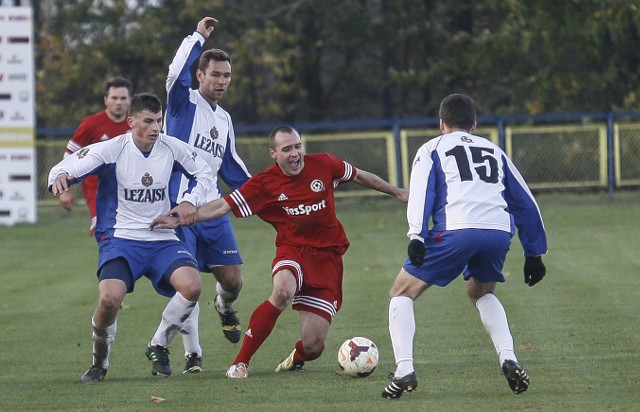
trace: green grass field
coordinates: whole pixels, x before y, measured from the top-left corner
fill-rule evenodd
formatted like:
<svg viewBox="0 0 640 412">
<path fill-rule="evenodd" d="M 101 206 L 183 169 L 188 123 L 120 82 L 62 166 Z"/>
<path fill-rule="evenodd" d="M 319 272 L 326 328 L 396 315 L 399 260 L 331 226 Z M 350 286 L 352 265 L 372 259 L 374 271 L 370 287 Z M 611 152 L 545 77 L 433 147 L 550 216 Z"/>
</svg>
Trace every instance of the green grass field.
<svg viewBox="0 0 640 412">
<path fill-rule="evenodd" d="M 640 192 L 618 193 L 613 201 L 604 194 L 559 195 L 546 193 L 538 197 L 548 231 L 550 252 L 545 259 L 549 275 L 538 285 L 530 289 L 522 281 L 522 250 L 515 239 L 505 270 L 508 281 L 497 292 L 507 310 L 520 361 L 531 377 L 530 391 L 520 396 L 512 394 L 500 373 L 497 357 L 475 311 L 464 294 L 464 282 L 458 278 L 450 287 L 429 289 L 416 303 L 417 332 L 414 350 L 419 389 L 394 401 L 381 399 L 380 393 L 394 367 L 387 327 L 387 292 L 406 254 L 404 206 L 389 199 L 338 200 L 339 214 L 353 244 L 345 256 L 345 303 L 330 330 L 324 356 L 307 364 L 305 373 L 273 373 L 274 366 L 291 351 L 299 333 L 297 312 L 285 310 L 272 334 L 252 361 L 252 376 L 244 382 L 224 378 L 224 373 L 240 347 L 224 340 L 211 305 L 215 289 L 212 275 L 204 275 L 201 328 L 205 373 L 193 376 L 182 376 L 182 344 L 178 338 L 171 347 L 174 375 L 169 378 L 153 377 L 143 352 L 159 321 L 166 299 L 156 295 L 146 280 L 140 280 L 119 314 L 119 326 L 107 379 L 99 384 L 80 384 L 79 377 L 91 364 L 91 317 L 97 298 L 95 267 L 97 252 L 94 240 L 85 234 L 88 221 L 84 207 L 67 214 L 53 205 L 39 208 L 39 224 L 0 228 L 0 410 L 151 410 L 380 411 L 384 410 L 491 411 L 522 410 L 625 411 L 640 410 Z M 237 307 L 244 327 L 253 308 L 268 296 L 274 233 L 271 227 L 255 218 L 234 221 L 244 259 L 245 286 Z M 357 379 L 335 375 L 337 349 L 344 339 L 357 335 L 367 336 L 379 344 L 381 361 L 377 371 L 369 378 Z M 165 403 L 152 403 L 152 395 L 166 399 Z"/>
</svg>

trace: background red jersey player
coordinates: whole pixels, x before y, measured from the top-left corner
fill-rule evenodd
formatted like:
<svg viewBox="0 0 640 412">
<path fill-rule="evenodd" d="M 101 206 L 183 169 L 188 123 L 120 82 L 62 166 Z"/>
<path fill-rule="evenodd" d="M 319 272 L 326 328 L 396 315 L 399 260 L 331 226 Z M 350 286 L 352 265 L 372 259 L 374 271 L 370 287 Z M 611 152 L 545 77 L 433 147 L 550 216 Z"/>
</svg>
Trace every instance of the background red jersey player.
<svg viewBox="0 0 640 412">
<path fill-rule="evenodd" d="M 98 112 L 83 119 L 66 146 L 64 157 L 88 145 L 113 138 L 124 133 L 130 129 L 127 120 L 128 112 L 131 100 L 132 86 L 128 79 L 117 77 L 105 82 L 104 95 L 105 110 Z M 99 179 L 95 176 L 91 176 L 82 181 L 82 188 L 91 219 L 90 230 L 90 235 L 93 235 L 96 223 L 96 193 Z M 64 209 L 71 210 L 75 202 L 73 191 L 66 191 L 59 196 L 59 203 Z"/>
</svg>

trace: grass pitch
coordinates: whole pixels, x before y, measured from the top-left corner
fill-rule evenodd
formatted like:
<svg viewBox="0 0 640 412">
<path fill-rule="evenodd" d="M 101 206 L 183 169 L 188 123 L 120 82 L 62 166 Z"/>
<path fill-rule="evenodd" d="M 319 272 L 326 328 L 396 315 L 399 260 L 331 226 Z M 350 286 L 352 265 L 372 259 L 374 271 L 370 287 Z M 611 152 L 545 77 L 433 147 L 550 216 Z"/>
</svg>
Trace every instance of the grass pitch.
<svg viewBox="0 0 640 412">
<path fill-rule="evenodd" d="M 175 375 L 168 378 L 153 377 L 143 352 L 159 321 L 166 299 L 156 294 L 145 279 L 139 281 L 134 292 L 125 299 L 106 381 L 96 384 L 80 384 L 79 377 L 91 364 L 91 316 L 98 298 L 95 271 L 97 252 L 95 241 L 87 236 L 87 210 L 81 207 L 68 214 L 53 206 L 40 206 L 38 224 L 0 228 L 0 410 L 164 410 L 367 411 L 398 410 L 487 411 L 520 410 L 630 411 L 640 409 L 640 239 L 640 192 L 618 193 L 613 201 L 603 194 L 560 195 L 548 194 L 537 196 L 548 231 L 550 252 L 544 259 L 548 272 L 547 278 L 531 289 L 522 280 L 522 250 L 515 239 L 504 271 L 509 281 L 496 292 L 507 310 L 520 361 L 531 377 L 530 390 L 521 396 L 512 394 L 500 373 L 497 357 L 475 311 L 464 294 L 464 282 L 459 279 L 446 288 L 430 288 L 416 303 L 415 357 L 419 388 L 397 400 L 384 400 L 379 395 L 394 365 L 387 329 L 387 292 L 404 258 L 407 240 L 404 207 L 391 199 L 338 200 L 338 211 L 352 244 L 345 257 L 345 304 L 330 329 L 324 356 L 306 365 L 306 373 L 273 373 L 273 368 L 290 352 L 299 333 L 297 312 L 285 310 L 271 336 L 252 360 L 252 374 L 246 381 L 226 380 L 224 373 L 240 347 L 225 341 L 211 304 L 215 291 L 212 275 L 204 274 L 201 327 L 205 371 L 200 375 L 182 376 L 182 345 L 178 337 L 170 350 Z M 273 228 L 255 218 L 233 221 L 245 262 L 243 269 L 245 285 L 237 307 L 244 328 L 253 309 L 268 296 L 270 289 L 269 267 L 273 256 Z M 369 378 L 357 379 L 336 375 L 338 346 L 347 338 L 358 335 L 369 337 L 379 345 L 381 361 L 377 371 Z M 152 396 L 166 399 L 161 403 L 153 403 Z"/>
</svg>

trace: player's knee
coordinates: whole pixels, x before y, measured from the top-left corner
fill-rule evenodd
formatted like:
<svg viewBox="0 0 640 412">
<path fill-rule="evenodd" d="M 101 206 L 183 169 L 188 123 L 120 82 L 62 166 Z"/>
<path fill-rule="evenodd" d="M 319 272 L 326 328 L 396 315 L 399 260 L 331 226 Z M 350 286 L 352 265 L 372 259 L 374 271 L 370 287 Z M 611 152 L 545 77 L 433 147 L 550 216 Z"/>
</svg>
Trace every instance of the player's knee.
<svg viewBox="0 0 640 412">
<path fill-rule="evenodd" d="M 182 277 L 178 279 L 175 283 L 175 287 L 176 291 L 180 293 L 184 298 L 190 301 L 197 301 L 200 296 L 202 287 L 199 276 L 196 277 L 191 276 L 187 277 Z"/>
<path fill-rule="evenodd" d="M 237 293 L 242 287 L 243 280 L 240 268 L 240 265 L 228 265 L 224 266 L 209 266 L 209 270 L 214 276 L 218 284 L 226 291 L 232 293 Z"/>
<path fill-rule="evenodd" d="M 110 294 L 106 294 L 100 297 L 99 302 L 99 308 L 101 312 L 105 315 L 110 316 L 114 316 L 117 312 L 120 307 L 122 300 L 118 297 L 114 295 Z"/>
<path fill-rule="evenodd" d="M 275 287 L 272 292 L 271 296 L 271 300 L 274 305 L 278 308 L 282 310 L 288 306 L 292 301 L 294 294 L 290 291 L 284 288 L 279 288 Z"/>
<path fill-rule="evenodd" d="M 202 286 L 201 279 L 199 272 L 193 268 L 188 266 L 178 268 L 171 276 L 170 282 L 174 289 L 182 295 L 186 299 L 192 301 L 197 301 L 200 295 Z"/>
<path fill-rule="evenodd" d="M 199 299 L 201 292 L 201 284 L 198 282 L 186 282 L 180 285 L 180 288 L 176 290 L 186 299 L 190 301 L 196 301 Z"/>
<path fill-rule="evenodd" d="M 231 293 L 238 294 L 242 287 L 243 283 L 243 277 L 238 273 L 236 276 L 228 277 L 222 280 L 218 280 L 220 284 L 224 290 Z"/>
<path fill-rule="evenodd" d="M 238 275 L 233 281 L 233 285 L 232 285 L 231 289 L 237 292 L 238 292 L 242 289 L 243 283 L 244 280 L 242 275 Z"/>
<path fill-rule="evenodd" d="M 494 294 L 495 292 L 496 283 L 494 282 L 482 283 L 471 277 L 467 284 L 467 294 L 472 303 L 475 304 L 476 301 L 481 298 L 487 294 Z"/>
</svg>

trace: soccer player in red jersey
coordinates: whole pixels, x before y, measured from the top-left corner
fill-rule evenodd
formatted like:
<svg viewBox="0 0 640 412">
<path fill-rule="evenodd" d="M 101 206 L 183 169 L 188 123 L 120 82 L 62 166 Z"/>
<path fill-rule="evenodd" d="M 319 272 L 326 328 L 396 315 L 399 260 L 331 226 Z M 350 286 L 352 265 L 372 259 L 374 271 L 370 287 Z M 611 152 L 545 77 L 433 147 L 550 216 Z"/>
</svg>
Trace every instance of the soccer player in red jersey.
<svg viewBox="0 0 640 412">
<path fill-rule="evenodd" d="M 125 133 L 130 129 L 127 120 L 128 112 L 131 100 L 132 86 L 128 79 L 117 77 L 106 81 L 104 88 L 104 96 L 105 110 L 98 112 L 83 119 L 66 146 L 64 157 L 91 144 L 107 140 Z M 89 211 L 91 221 L 89 233 L 93 236 L 96 224 L 96 195 L 98 184 L 98 176 L 89 176 L 82 183 L 82 188 Z M 59 203 L 65 210 L 71 210 L 74 204 L 74 196 L 73 191 L 65 191 L 59 197 Z"/>
<path fill-rule="evenodd" d="M 276 255 L 272 264 L 272 292 L 268 299 L 258 306 L 252 314 L 239 353 L 226 374 L 228 378 L 248 378 L 250 360 L 270 334 L 280 314 L 289 304 L 300 313 L 301 336 L 290 355 L 276 367 L 276 372 L 300 370 L 305 362 L 316 359 L 322 354 L 330 323 L 342 305 L 342 283 L 343 269 L 342 256 L 350 245 L 342 225 L 337 219 L 334 198 L 334 189 L 341 183 L 350 182 L 394 196 L 404 203 L 408 200 L 408 190 L 398 188 L 372 173 L 357 169 L 346 162 L 330 154 L 305 154 L 298 131 L 288 126 L 280 126 L 270 133 L 269 153 L 276 163 L 254 176 L 238 189 L 226 196 L 208 203 L 199 208 L 194 221 L 210 220 L 232 211 L 237 218 L 256 215 L 276 228 Z M 181 223 L 172 210 L 152 222 L 151 228 L 175 228 Z"/>
</svg>

